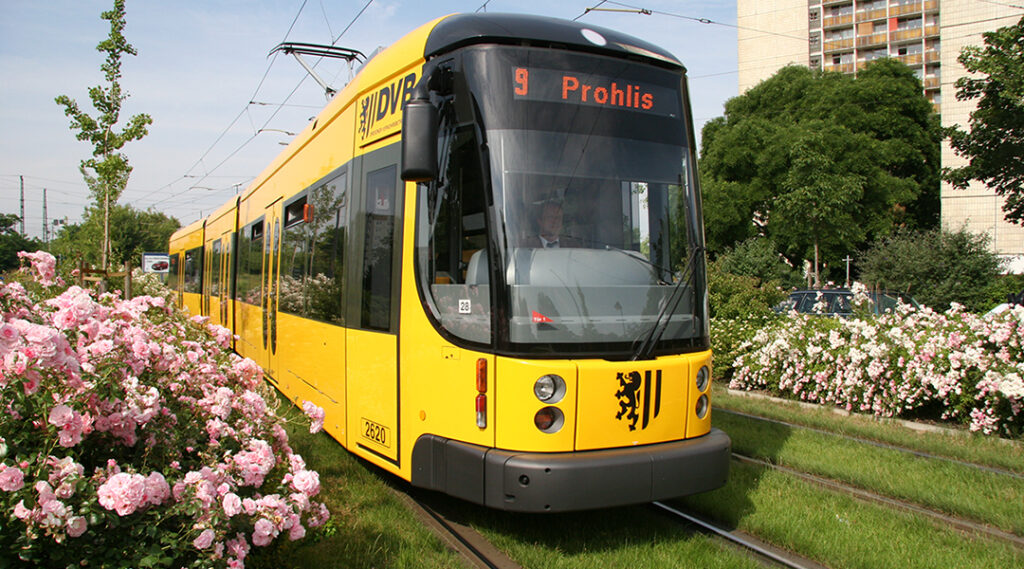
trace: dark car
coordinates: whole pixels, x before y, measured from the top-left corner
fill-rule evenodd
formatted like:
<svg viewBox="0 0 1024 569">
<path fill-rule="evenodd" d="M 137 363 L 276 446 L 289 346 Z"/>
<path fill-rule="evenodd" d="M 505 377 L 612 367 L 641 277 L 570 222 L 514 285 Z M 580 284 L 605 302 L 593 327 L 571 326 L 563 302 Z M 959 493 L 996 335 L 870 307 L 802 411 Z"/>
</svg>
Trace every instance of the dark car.
<svg viewBox="0 0 1024 569">
<path fill-rule="evenodd" d="M 787 299 L 775 307 L 775 311 L 779 313 L 795 309 L 798 313 L 819 314 L 838 316 L 848 316 L 853 314 L 852 304 L 854 293 L 847 289 L 810 289 L 791 292 Z M 920 306 L 912 297 L 904 293 L 894 292 L 867 292 L 873 314 L 880 314 L 893 309 L 901 302 L 916 307 Z M 819 302 L 823 304 L 819 310 L 814 309 Z"/>
</svg>

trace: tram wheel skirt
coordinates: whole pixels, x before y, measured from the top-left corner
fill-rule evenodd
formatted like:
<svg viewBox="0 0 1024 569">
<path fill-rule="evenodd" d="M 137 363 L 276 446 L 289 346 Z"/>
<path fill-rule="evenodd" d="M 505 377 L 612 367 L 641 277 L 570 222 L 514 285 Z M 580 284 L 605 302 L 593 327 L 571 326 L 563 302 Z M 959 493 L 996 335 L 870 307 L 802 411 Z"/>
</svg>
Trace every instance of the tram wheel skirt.
<svg viewBox="0 0 1024 569">
<path fill-rule="evenodd" d="M 698 438 L 643 446 L 568 453 L 526 453 L 496 449 L 463 443 L 434 435 L 422 435 L 413 447 L 412 485 L 440 491 L 476 503 L 503 510 L 526 512 L 553 512 L 583 510 L 649 502 L 712 490 L 725 484 L 728 475 L 731 447 L 730 438 L 719 429 L 712 429 L 708 434 Z"/>
</svg>

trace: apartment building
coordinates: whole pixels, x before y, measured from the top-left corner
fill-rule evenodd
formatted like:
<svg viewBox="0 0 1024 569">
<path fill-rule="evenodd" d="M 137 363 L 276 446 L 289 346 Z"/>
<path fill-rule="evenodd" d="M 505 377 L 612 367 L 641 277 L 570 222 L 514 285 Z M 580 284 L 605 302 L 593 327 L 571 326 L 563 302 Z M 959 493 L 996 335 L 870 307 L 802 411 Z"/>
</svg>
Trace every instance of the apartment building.
<svg viewBox="0 0 1024 569">
<path fill-rule="evenodd" d="M 982 33 L 1016 23 L 1024 13 L 1021 4 L 991 0 L 737 0 L 739 93 L 744 92 L 786 65 L 797 64 L 816 69 L 854 74 L 876 58 L 894 57 L 911 67 L 922 82 L 924 92 L 940 114 L 943 126 L 967 125 L 973 103 L 956 101 L 954 83 L 966 72 L 956 59 L 964 45 L 983 45 Z M 1005 222 L 1002 213 L 1002 199 L 978 182 L 966 190 L 956 190 L 944 183 L 941 189 L 942 223 L 945 228 L 955 230 L 964 227 L 973 232 L 989 234 L 994 251 L 1004 257 L 1011 272 L 1024 273 L 1024 228 Z M 955 167 L 964 163 L 943 143 L 942 161 L 943 167 Z"/>
</svg>

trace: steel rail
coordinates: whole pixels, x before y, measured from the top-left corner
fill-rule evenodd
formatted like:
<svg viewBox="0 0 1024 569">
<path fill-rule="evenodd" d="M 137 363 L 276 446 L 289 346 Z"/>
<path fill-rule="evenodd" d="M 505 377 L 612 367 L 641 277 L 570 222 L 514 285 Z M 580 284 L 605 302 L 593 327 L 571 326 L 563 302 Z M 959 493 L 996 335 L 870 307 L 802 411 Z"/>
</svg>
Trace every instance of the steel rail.
<svg viewBox="0 0 1024 569">
<path fill-rule="evenodd" d="M 900 446 L 830 431 L 823 429 L 797 424 L 753 414 L 716 407 L 712 408 L 714 413 L 723 413 L 780 425 L 792 428 L 801 429 L 821 434 L 829 435 L 877 447 L 905 453 L 919 457 L 949 462 L 978 470 L 1020 479 L 1024 479 L 1024 474 L 1002 468 L 979 464 L 949 457 L 916 450 Z"/>
<path fill-rule="evenodd" d="M 651 504 L 660 509 L 684 520 L 718 537 L 750 551 L 759 556 L 790 569 L 824 569 L 824 566 L 809 560 L 797 561 L 794 557 L 787 557 L 770 549 L 767 545 L 716 525 L 661 502 L 656 501 Z"/>
</svg>

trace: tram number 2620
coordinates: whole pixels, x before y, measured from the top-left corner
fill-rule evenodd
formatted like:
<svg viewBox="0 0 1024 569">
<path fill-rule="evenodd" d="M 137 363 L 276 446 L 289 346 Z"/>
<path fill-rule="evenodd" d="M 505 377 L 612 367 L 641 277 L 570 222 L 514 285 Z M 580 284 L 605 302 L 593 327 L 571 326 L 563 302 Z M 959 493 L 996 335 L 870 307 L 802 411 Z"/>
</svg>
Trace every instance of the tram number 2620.
<svg viewBox="0 0 1024 569">
<path fill-rule="evenodd" d="M 390 448 L 391 444 L 391 437 L 389 428 L 364 418 L 362 418 L 361 434 L 362 438 L 366 439 L 386 448 Z"/>
</svg>

